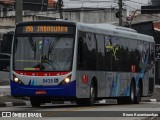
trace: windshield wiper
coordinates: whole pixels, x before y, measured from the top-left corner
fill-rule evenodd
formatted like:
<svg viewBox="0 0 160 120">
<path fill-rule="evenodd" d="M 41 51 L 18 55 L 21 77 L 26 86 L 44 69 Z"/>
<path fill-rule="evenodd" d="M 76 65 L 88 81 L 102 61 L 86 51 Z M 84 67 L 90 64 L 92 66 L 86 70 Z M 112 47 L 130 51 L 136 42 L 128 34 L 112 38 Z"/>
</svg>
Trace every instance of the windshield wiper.
<svg viewBox="0 0 160 120">
<path fill-rule="evenodd" d="M 36 45 L 33 41 L 32 37 L 28 34 L 29 42 L 33 51 L 37 50 L 36 49 Z"/>
<path fill-rule="evenodd" d="M 28 34 L 29 42 L 31 46 L 31 48 L 34 52 L 34 60 L 36 56 L 36 41 L 34 44 L 32 37 L 31 38 L 30 34 Z"/>
<path fill-rule="evenodd" d="M 46 55 L 45 55 L 43 56 L 42 57 L 42 63 L 47 63 L 55 70 L 56 70 L 56 66 L 55 66 L 56 64 L 59 68 L 60 70 L 60 66 L 53 60 L 48 60 L 50 59 L 46 57 Z"/>
<path fill-rule="evenodd" d="M 54 42 L 53 42 L 51 46 L 49 46 L 48 54 L 51 53 L 53 52 L 51 51 L 53 51 L 55 47 L 58 43 L 61 37 L 56 37 Z"/>
</svg>

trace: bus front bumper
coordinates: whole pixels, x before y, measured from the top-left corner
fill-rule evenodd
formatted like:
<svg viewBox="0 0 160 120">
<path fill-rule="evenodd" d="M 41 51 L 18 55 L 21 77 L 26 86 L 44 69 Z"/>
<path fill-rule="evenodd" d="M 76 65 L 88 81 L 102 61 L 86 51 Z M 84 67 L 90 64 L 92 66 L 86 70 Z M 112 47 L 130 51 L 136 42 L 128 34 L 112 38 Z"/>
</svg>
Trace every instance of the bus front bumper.
<svg viewBox="0 0 160 120">
<path fill-rule="evenodd" d="M 64 85 L 48 86 L 33 86 L 20 84 L 13 82 L 15 81 L 10 80 L 11 91 L 11 95 L 14 96 L 41 96 L 56 97 L 76 97 L 76 80 L 75 80 L 68 84 Z"/>
</svg>

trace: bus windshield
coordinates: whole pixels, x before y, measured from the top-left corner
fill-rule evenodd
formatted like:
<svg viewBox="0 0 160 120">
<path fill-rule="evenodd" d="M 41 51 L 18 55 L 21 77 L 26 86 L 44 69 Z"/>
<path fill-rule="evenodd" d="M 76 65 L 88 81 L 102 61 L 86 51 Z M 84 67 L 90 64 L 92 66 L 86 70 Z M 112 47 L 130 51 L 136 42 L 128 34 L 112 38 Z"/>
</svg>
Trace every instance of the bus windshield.
<svg viewBox="0 0 160 120">
<path fill-rule="evenodd" d="M 30 70 L 37 71 L 67 71 L 71 70 L 72 64 L 73 55 L 74 37 L 72 36 L 66 36 L 60 35 L 62 36 L 48 37 L 30 37 L 32 36 L 15 37 L 14 46 L 13 59 L 14 57 L 13 64 L 13 69 L 16 70 L 21 70 L 32 71 Z"/>
</svg>

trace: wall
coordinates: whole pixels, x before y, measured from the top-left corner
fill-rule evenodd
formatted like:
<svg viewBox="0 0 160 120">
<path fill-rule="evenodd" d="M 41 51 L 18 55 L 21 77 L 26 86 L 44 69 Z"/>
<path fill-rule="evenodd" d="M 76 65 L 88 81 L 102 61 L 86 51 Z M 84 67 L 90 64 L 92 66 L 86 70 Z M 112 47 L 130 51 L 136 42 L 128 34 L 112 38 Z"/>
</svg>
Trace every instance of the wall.
<svg viewBox="0 0 160 120">
<path fill-rule="evenodd" d="M 15 26 L 15 17 L 13 16 L 14 17 L 10 16 L 12 17 L 1 17 L 0 20 L 0 26 Z M 23 19 L 23 21 L 30 21 L 34 19 L 34 16 L 24 16 Z"/>
<path fill-rule="evenodd" d="M 73 12 L 65 12 L 64 17 L 66 19 L 73 21 L 88 23 L 103 23 L 114 22 L 118 22 L 118 20 L 115 16 L 115 11 L 111 11 L 110 9 L 106 10 L 93 11 L 89 11 Z"/>
<path fill-rule="evenodd" d="M 114 22 L 118 22 L 118 20 L 115 16 L 115 14 L 117 10 L 105 9 L 101 10 L 89 11 L 80 11 L 76 12 L 78 11 L 72 12 L 73 11 L 67 12 L 68 11 L 64 12 L 63 13 L 64 20 L 65 19 L 72 21 L 88 23 L 103 23 Z M 48 19 L 59 18 L 59 14 L 56 12 L 39 13 L 34 13 L 26 12 L 26 14 L 23 18 L 23 21 L 27 21 L 40 20 L 44 20 Z M 0 26 L 15 26 L 15 17 L 13 16 L 9 16 L 11 17 L 0 17 Z M 126 16 L 126 11 L 124 11 L 124 16 Z"/>
</svg>

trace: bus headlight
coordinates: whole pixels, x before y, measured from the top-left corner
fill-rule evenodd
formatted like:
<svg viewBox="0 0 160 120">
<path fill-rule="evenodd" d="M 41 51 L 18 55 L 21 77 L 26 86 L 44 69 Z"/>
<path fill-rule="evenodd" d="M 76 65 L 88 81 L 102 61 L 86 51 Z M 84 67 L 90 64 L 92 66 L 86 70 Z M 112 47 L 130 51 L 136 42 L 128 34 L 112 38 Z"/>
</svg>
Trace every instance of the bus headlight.
<svg viewBox="0 0 160 120">
<path fill-rule="evenodd" d="M 61 82 L 60 83 L 59 85 L 63 85 L 67 84 L 71 82 L 71 75 L 70 75 L 67 77 Z"/>
<path fill-rule="evenodd" d="M 13 77 L 13 81 L 20 84 L 23 84 L 21 80 L 19 78 L 14 75 Z"/>
<path fill-rule="evenodd" d="M 14 79 L 15 82 L 18 82 L 19 80 L 16 76 Z"/>
<path fill-rule="evenodd" d="M 65 83 L 69 83 L 70 82 L 70 78 L 68 77 L 64 79 Z"/>
</svg>

